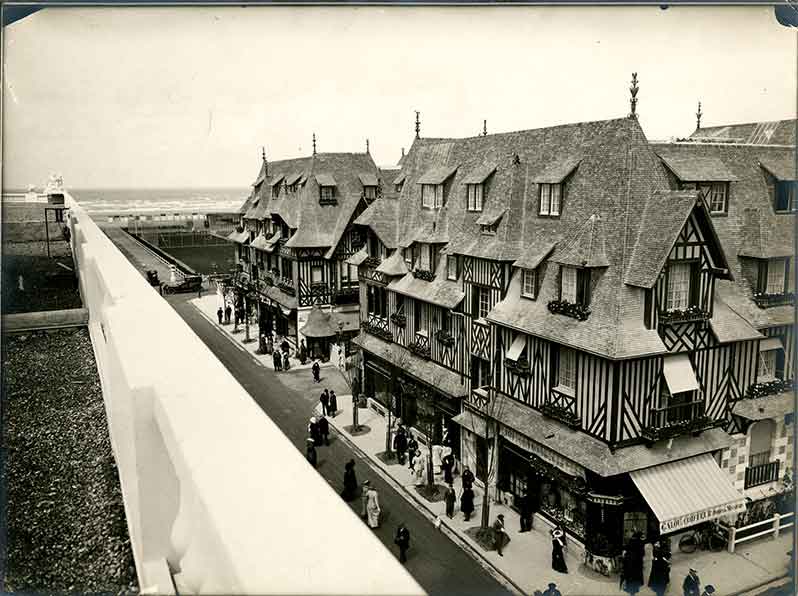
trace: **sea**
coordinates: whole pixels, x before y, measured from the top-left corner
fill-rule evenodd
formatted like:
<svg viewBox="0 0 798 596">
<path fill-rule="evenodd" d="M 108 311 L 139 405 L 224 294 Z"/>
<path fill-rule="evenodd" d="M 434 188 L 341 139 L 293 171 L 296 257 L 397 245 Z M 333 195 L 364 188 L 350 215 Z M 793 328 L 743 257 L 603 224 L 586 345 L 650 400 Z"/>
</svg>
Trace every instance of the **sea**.
<svg viewBox="0 0 798 596">
<path fill-rule="evenodd" d="M 151 212 L 172 213 L 188 213 L 204 214 L 218 212 L 236 212 L 250 193 L 250 189 L 244 188 L 126 189 L 77 189 L 67 188 L 74 199 L 78 201 L 90 215 L 109 214 L 121 215 Z"/>
</svg>

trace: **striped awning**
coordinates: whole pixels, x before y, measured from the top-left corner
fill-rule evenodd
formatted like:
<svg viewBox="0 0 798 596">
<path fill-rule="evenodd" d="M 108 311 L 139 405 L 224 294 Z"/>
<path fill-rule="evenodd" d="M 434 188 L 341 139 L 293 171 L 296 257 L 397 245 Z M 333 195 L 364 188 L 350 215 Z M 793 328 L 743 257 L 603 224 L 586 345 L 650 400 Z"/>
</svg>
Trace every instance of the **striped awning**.
<svg viewBox="0 0 798 596">
<path fill-rule="evenodd" d="M 669 390 L 672 395 L 699 389 L 697 379 L 691 363 L 686 353 L 666 356 L 663 360 L 663 373 Z"/>
<path fill-rule="evenodd" d="M 781 339 L 777 337 L 770 337 L 760 341 L 759 348 L 760 352 L 775 350 L 783 350 L 783 345 Z"/>
<path fill-rule="evenodd" d="M 727 473 L 720 469 L 712 455 L 708 453 L 631 472 L 630 476 L 660 523 L 660 533 L 666 534 L 710 520 L 736 514 L 745 511 L 745 497 L 733 486 Z"/>
<path fill-rule="evenodd" d="M 506 358 L 513 361 L 517 361 L 523 351 L 526 344 L 526 337 L 523 333 L 519 333 L 515 338 L 511 346 L 506 354 Z"/>
</svg>

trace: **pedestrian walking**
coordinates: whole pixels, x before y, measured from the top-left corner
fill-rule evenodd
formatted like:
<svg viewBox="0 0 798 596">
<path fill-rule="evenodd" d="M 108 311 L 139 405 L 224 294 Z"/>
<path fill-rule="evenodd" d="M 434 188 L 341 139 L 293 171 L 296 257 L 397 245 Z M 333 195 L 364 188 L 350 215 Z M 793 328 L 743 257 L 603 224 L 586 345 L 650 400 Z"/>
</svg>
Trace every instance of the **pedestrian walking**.
<svg viewBox="0 0 798 596">
<path fill-rule="evenodd" d="M 376 490 L 373 486 L 369 486 L 366 497 L 367 501 L 366 510 L 367 508 L 367 519 L 369 527 L 373 529 L 379 528 L 380 523 L 380 519 L 379 521 L 381 511 L 378 494 Z"/>
<path fill-rule="evenodd" d="M 414 465 L 414 472 L 417 485 L 423 484 L 425 480 L 425 474 L 427 466 L 427 456 L 417 449 Z"/>
<path fill-rule="evenodd" d="M 474 511 L 474 494 L 472 488 L 465 488 L 462 493 L 460 501 L 461 503 L 461 510 L 464 514 L 464 520 L 469 521 L 471 516 Z"/>
<path fill-rule="evenodd" d="M 217 316 L 219 325 L 222 325 L 223 321 L 223 315 L 224 315 L 222 307 L 220 306 L 217 311 Z"/>
<path fill-rule="evenodd" d="M 564 557 L 565 544 L 564 532 L 558 527 L 552 530 L 552 569 L 561 573 L 568 573 L 567 566 Z"/>
<path fill-rule="evenodd" d="M 471 489 L 473 485 L 475 479 L 474 475 L 471 471 L 467 465 L 464 468 L 461 478 L 463 489 Z"/>
<path fill-rule="evenodd" d="M 227 303 L 225 307 L 224 313 L 225 319 L 225 324 L 230 324 L 231 317 L 232 313 L 232 309 L 229 303 Z"/>
<path fill-rule="evenodd" d="M 273 358 L 273 363 L 275 371 L 282 371 L 282 360 L 279 352 L 275 351 L 272 356 Z"/>
<path fill-rule="evenodd" d="M 398 464 L 403 465 L 404 463 L 408 440 L 404 426 L 400 423 L 398 427 L 397 432 L 394 438 L 393 446 L 397 454 Z"/>
<path fill-rule="evenodd" d="M 343 479 L 343 490 L 341 494 L 342 497 L 345 501 L 350 502 L 355 498 L 357 490 L 357 481 L 356 474 L 354 470 L 355 462 L 352 458 L 345 465 L 345 469 Z"/>
<path fill-rule="evenodd" d="M 542 596 L 562 596 L 555 583 L 549 583 L 548 585 L 548 589 L 544 592 L 543 592 Z"/>
<path fill-rule="evenodd" d="M 283 352 L 288 352 L 290 347 L 289 343 L 288 343 L 286 338 L 283 338 L 283 339 L 280 345 L 280 350 Z"/>
<path fill-rule="evenodd" d="M 367 479 L 362 483 L 361 490 L 361 518 L 367 521 L 368 509 L 368 490 L 371 482 Z"/>
<path fill-rule="evenodd" d="M 654 548 L 651 570 L 648 582 L 648 585 L 657 596 L 662 596 L 664 595 L 670 580 L 670 563 L 665 554 L 658 546 Z"/>
<path fill-rule="evenodd" d="M 403 523 L 400 523 L 394 541 L 399 548 L 400 554 L 399 559 L 402 563 L 406 562 L 406 553 L 409 548 L 410 538 L 410 533 Z"/>
<path fill-rule="evenodd" d="M 416 456 L 418 449 L 418 444 L 412 432 L 408 431 L 408 436 L 407 449 L 409 468 L 412 470 L 414 466 L 414 460 Z"/>
<path fill-rule="evenodd" d="M 283 369 L 287 371 L 288 370 L 290 369 L 289 354 L 287 350 L 283 352 Z"/>
<path fill-rule="evenodd" d="M 446 514 L 451 520 L 454 516 L 454 509 L 456 501 L 456 493 L 454 489 L 452 484 L 450 483 L 445 493 L 444 498 Z"/>
<path fill-rule="evenodd" d="M 329 414 L 329 410 L 328 406 L 329 402 L 329 395 L 326 387 L 320 395 L 319 401 L 320 401 L 322 408 L 322 414 L 326 416 Z"/>
<path fill-rule="evenodd" d="M 304 338 L 300 342 L 300 347 L 298 351 L 298 357 L 300 361 L 300 364 L 304 365 L 307 359 L 307 349 Z"/>
<path fill-rule="evenodd" d="M 448 484 L 453 484 L 453 472 L 455 461 L 451 447 L 445 447 L 443 452 L 444 454 L 441 460 L 441 464 L 444 475 L 444 482 Z"/>
<path fill-rule="evenodd" d="M 318 425 L 319 433 L 324 442 L 325 446 L 329 446 L 329 424 L 327 419 L 323 416 L 321 416 L 318 421 Z"/>
<path fill-rule="evenodd" d="M 312 371 L 313 379 L 314 383 L 320 383 L 320 365 L 317 359 L 315 359 L 311 367 Z M 300 359 L 301 362 L 301 356 Z"/>
<path fill-rule="evenodd" d="M 638 580 L 638 564 L 634 552 L 628 548 L 624 552 L 622 561 L 621 588 L 627 593 L 633 595 L 639 592 L 642 582 Z"/>
<path fill-rule="evenodd" d="M 499 514 L 496 520 L 493 525 L 494 537 L 494 546 L 497 551 L 499 556 L 503 556 L 502 549 L 504 545 L 505 534 L 504 527 L 504 518 L 503 514 Z"/>
<path fill-rule="evenodd" d="M 308 438 L 306 442 L 307 443 L 306 452 L 306 457 L 309 463 L 315 468 L 317 467 L 317 453 L 314 445 L 314 441 L 312 438 Z"/>
<path fill-rule="evenodd" d="M 200 285 L 198 287 L 198 298 L 202 298 L 202 294 L 203 288 L 200 281 Z"/>
<path fill-rule="evenodd" d="M 519 508 L 520 520 L 520 528 L 519 532 L 522 533 L 530 531 L 532 527 L 531 514 L 531 498 L 527 487 L 524 491 L 523 495 L 519 498 L 516 504 Z"/>
<path fill-rule="evenodd" d="M 683 582 L 683 596 L 699 596 L 701 592 L 700 585 L 700 579 L 695 569 L 690 568 L 688 573 Z"/>
<path fill-rule="evenodd" d="M 335 417 L 337 413 L 337 397 L 334 390 L 330 390 L 329 398 L 328 411 L 331 417 Z"/>
<path fill-rule="evenodd" d="M 309 421 L 308 428 L 308 432 L 311 438 L 316 446 L 320 446 L 322 442 L 322 437 L 320 431 L 319 425 L 315 417 L 311 417 Z"/>
</svg>

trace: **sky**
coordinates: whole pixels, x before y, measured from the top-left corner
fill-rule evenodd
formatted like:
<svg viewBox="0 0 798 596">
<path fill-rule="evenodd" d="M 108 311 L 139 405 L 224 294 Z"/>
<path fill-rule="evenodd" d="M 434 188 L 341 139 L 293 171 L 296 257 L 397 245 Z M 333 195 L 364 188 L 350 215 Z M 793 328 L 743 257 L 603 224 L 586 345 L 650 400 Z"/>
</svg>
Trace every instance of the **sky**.
<svg viewBox="0 0 798 596">
<path fill-rule="evenodd" d="M 364 152 L 367 138 L 377 165 L 395 164 L 414 137 L 415 109 L 421 112 L 421 136 L 458 137 L 478 135 L 486 118 L 489 133 L 627 116 L 631 73 L 638 72 L 639 121 L 650 140 L 690 135 L 694 129 L 697 100 L 703 101 L 703 125 L 796 118 L 796 31 L 778 25 L 771 7 L 513 7 L 293 7 L 49 8 L 6 27 L 3 52 L 3 188 L 42 185 L 51 173 L 61 173 L 68 188 L 247 187 L 258 174 L 262 145 L 271 161 L 310 154 L 313 132 L 320 152 Z"/>
</svg>

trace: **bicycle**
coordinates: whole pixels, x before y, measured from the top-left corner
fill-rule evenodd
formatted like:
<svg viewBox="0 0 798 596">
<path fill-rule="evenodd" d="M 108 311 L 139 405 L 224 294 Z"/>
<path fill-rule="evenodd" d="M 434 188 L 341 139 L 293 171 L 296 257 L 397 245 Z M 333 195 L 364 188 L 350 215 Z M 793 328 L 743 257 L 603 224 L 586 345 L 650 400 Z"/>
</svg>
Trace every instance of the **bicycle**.
<svg viewBox="0 0 798 596">
<path fill-rule="evenodd" d="M 686 533 L 680 538 L 678 546 L 680 551 L 687 554 L 693 553 L 699 548 L 716 552 L 722 551 L 727 545 L 728 539 L 717 523 L 711 522 Z"/>
</svg>

